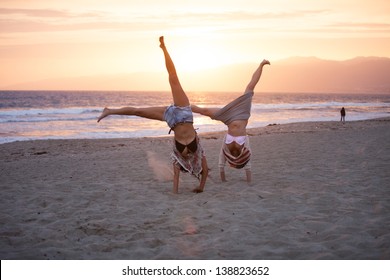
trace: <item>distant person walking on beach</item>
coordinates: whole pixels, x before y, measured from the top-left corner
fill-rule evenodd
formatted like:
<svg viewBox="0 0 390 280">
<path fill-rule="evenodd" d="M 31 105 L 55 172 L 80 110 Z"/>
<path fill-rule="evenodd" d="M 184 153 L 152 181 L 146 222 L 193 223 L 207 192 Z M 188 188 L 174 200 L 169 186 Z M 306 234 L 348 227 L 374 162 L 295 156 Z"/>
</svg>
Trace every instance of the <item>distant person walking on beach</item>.
<svg viewBox="0 0 390 280">
<path fill-rule="evenodd" d="M 124 107 L 117 109 L 113 109 L 105 108 L 97 121 L 99 122 L 104 118 L 110 115 L 132 115 L 155 120 L 166 121 L 168 125 L 174 132 L 174 138 L 173 151 L 171 155 L 173 162 L 174 169 L 173 188 L 173 193 L 178 193 L 179 177 L 180 171 L 188 172 L 196 177 L 200 180 L 200 185 L 192 191 L 198 193 L 203 192 L 208 174 L 208 168 L 206 158 L 202 147 L 200 144 L 198 136 L 193 126 L 193 116 L 189 100 L 181 86 L 176 71 L 174 64 L 170 56 L 164 43 L 164 37 L 160 37 L 160 46 L 163 51 L 167 70 L 169 75 L 169 81 L 173 98 L 173 105 L 161 107 L 149 107 L 145 108 L 131 107 Z"/>
<path fill-rule="evenodd" d="M 234 100 L 222 108 L 203 108 L 193 105 L 192 106 L 193 112 L 208 116 L 212 119 L 220 121 L 227 125 L 228 129 L 227 134 L 224 136 L 219 158 L 220 177 L 223 182 L 226 182 L 225 169 L 226 161 L 231 167 L 239 169 L 244 168 L 246 172 L 246 178 L 248 183 L 252 181 L 251 165 L 250 161 L 251 157 L 251 151 L 249 143 L 249 137 L 247 136 L 246 129 L 250 115 L 252 99 L 254 93 L 254 89 L 261 77 L 263 66 L 271 64 L 268 60 L 263 60 L 253 74 L 251 80 L 245 90 L 244 94 Z"/>
<path fill-rule="evenodd" d="M 342 109 L 340 111 L 341 116 L 341 120 L 340 121 L 344 123 L 345 123 L 345 120 L 346 112 L 344 107 L 342 107 Z"/>
</svg>

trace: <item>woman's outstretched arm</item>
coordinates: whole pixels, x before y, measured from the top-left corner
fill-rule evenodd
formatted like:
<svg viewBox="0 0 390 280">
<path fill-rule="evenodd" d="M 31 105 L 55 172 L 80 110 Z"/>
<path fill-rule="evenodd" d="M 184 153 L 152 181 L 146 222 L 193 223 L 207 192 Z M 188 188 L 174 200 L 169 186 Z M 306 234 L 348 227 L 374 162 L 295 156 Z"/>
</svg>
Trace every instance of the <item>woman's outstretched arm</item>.
<svg viewBox="0 0 390 280">
<path fill-rule="evenodd" d="M 204 191 L 204 189 L 208 175 L 208 171 L 209 172 L 207 163 L 206 158 L 204 155 L 202 158 L 202 170 L 200 183 L 199 187 L 195 188 L 192 192 L 199 193 Z"/>
<path fill-rule="evenodd" d="M 173 179 L 173 193 L 177 194 L 178 193 L 179 181 L 180 172 L 180 168 L 177 164 L 173 163 L 174 176 Z"/>
</svg>

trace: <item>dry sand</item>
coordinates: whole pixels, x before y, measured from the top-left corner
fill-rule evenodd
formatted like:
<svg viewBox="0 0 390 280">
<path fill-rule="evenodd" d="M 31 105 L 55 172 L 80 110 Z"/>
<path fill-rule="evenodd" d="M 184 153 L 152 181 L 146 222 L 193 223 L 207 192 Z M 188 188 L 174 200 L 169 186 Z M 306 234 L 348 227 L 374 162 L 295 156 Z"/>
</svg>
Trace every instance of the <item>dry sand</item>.
<svg viewBox="0 0 390 280">
<path fill-rule="evenodd" d="M 113 139 L 107 140 L 55 140 L 16 142 L 0 145 L 0 192 L 0 259 L 253 259 L 390 259 L 390 119 L 354 122 L 313 122 L 270 126 L 249 131 L 253 155 L 253 183 L 249 187 L 244 180 L 244 171 L 226 168 L 228 182 L 220 183 L 217 164 L 222 133 L 200 134 L 211 170 L 211 176 L 203 193 L 195 194 L 190 191 L 198 184 L 195 178 L 181 173 L 180 194 L 172 194 L 170 153 L 172 138 Z"/>
</svg>

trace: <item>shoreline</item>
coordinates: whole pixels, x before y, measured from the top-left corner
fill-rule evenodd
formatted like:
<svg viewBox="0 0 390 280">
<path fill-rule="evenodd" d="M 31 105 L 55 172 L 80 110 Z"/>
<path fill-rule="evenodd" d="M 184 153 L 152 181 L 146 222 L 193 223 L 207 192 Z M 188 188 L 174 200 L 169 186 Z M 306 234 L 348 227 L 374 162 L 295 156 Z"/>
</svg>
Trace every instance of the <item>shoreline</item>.
<svg viewBox="0 0 390 280">
<path fill-rule="evenodd" d="M 6 144 L 21 142 L 49 141 L 68 141 L 66 140 L 74 141 L 103 140 L 115 140 L 133 140 L 146 139 L 157 139 L 172 138 L 173 134 L 169 135 L 165 134 L 166 135 L 148 136 L 131 137 L 95 138 L 57 138 L 41 139 L 37 139 L 17 140 L 8 142 L 0 143 L 0 146 Z M 268 125 L 256 127 L 246 128 L 249 136 L 257 135 L 263 130 L 270 127 L 289 126 L 300 126 L 305 124 L 312 129 L 320 129 L 320 127 L 312 127 L 311 124 L 318 124 L 323 127 L 326 127 L 326 124 L 341 124 L 341 121 L 305 121 L 301 122 L 277 123 L 269 123 Z M 370 121 L 385 121 L 390 120 L 390 117 L 381 117 L 377 118 L 358 120 L 354 120 L 346 121 L 345 125 L 346 124 L 351 123 L 356 123 Z M 209 135 L 217 135 L 219 136 L 227 132 L 223 129 L 211 132 L 201 132 L 197 134 L 201 137 L 203 136 L 206 137 Z M 277 129 L 273 129 L 272 132 L 273 133 L 277 132 Z"/>
<path fill-rule="evenodd" d="M 0 229 L 0 259 L 111 259 L 275 259 L 279 260 L 296 259 L 390 259 L 390 192 L 388 188 L 390 181 L 389 167 L 390 161 L 390 117 L 372 120 L 339 122 L 309 122 L 284 124 L 248 129 L 253 156 L 252 161 L 253 183 L 248 186 L 244 180 L 244 171 L 226 168 L 227 182 L 221 184 L 218 172 L 218 154 L 224 132 L 199 133 L 211 171 L 203 193 L 194 195 L 191 191 L 198 181 L 182 172 L 178 195 L 173 194 L 170 155 L 172 136 L 134 138 L 45 140 L 19 141 L 0 145 L 1 164 Z"/>
</svg>

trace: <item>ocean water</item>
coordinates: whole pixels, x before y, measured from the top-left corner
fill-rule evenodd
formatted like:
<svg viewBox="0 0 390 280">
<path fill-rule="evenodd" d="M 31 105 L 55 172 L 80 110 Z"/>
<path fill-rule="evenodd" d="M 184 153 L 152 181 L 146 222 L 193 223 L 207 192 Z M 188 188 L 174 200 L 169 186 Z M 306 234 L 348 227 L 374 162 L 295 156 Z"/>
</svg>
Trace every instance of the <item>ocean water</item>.
<svg viewBox="0 0 390 280">
<path fill-rule="evenodd" d="M 0 91 L 0 144 L 15 141 L 46 139 L 83 139 L 153 137 L 168 135 L 169 128 L 165 122 L 145 119 L 133 116 L 110 116 L 97 123 L 97 118 L 105 106 L 111 107 L 134 106 L 139 107 L 166 106 L 172 103 L 172 98 L 170 92 L 73 91 Z M 345 106 L 347 114 L 346 121 L 371 119 L 390 116 L 390 94 L 333 94 L 311 93 L 268 93 L 256 92 L 253 100 L 251 116 L 248 127 L 261 127 L 271 124 L 316 121 L 340 121 L 340 108 Z M 210 107 L 221 107 L 243 93 L 191 92 L 188 95 L 193 104 Z M 224 124 L 194 113 L 194 124 L 200 133 L 221 130 L 225 130 Z"/>
</svg>

